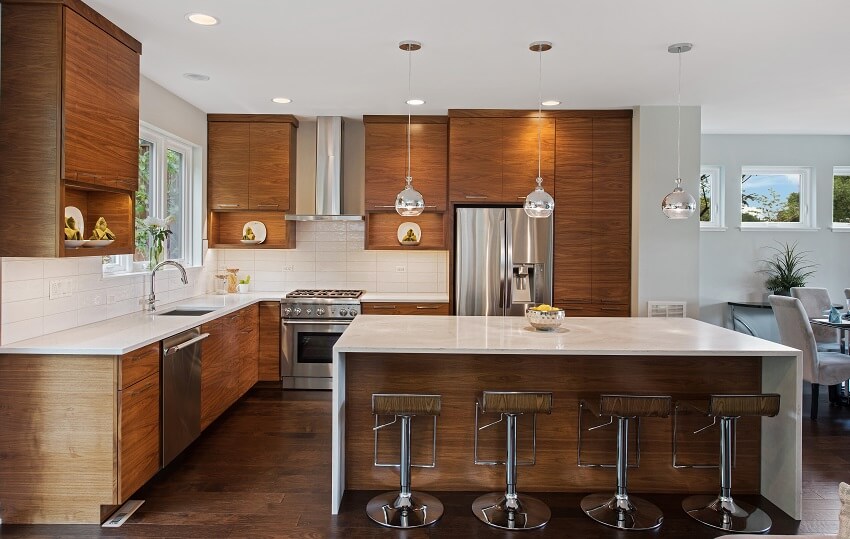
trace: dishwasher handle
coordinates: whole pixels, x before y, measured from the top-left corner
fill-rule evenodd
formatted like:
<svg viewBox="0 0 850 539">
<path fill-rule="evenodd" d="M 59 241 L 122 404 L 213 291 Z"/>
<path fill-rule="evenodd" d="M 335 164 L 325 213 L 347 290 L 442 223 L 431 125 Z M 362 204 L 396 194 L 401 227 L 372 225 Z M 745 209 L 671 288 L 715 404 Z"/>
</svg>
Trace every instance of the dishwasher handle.
<svg viewBox="0 0 850 539">
<path fill-rule="evenodd" d="M 173 354 L 185 348 L 203 340 L 209 337 L 211 335 L 208 333 L 204 333 L 196 337 L 187 341 L 171 347 L 165 349 L 163 353 L 164 356 L 168 356 Z"/>
</svg>

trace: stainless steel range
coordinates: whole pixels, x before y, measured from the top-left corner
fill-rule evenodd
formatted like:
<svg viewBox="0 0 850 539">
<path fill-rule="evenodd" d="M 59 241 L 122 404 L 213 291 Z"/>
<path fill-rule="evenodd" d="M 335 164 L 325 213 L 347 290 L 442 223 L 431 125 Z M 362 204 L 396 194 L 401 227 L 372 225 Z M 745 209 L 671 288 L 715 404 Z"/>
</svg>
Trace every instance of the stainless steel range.
<svg viewBox="0 0 850 539">
<path fill-rule="evenodd" d="M 308 389 L 331 389 L 332 375 L 332 348 L 345 329 L 360 311 L 360 297 L 364 291 L 358 290 L 294 290 L 281 300 L 281 375 L 283 388 Z"/>
</svg>

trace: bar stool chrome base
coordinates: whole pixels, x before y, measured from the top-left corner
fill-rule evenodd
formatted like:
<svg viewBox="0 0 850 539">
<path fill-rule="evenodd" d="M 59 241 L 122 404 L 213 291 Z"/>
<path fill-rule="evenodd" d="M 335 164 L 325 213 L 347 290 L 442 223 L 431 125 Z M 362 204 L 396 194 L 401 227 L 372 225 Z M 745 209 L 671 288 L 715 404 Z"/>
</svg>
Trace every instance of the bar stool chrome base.
<svg viewBox="0 0 850 539">
<path fill-rule="evenodd" d="M 509 501 L 505 493 L 493 492 L 478 497 L 472 504 L 472 511 L 479 520 L 490 526 L 503 529 L 534 529 L 542 527 L 551 519 L 551 512 L 548 506 L 539 499 L 519 493 Z"/>
<path fill-rule="evenodd" d="M 582 499 L 581 506 L 586 515 L 604 525 L 615 528 L 633 530 L 650 530 L 659 527 L 662 523 L 664 518 L 662 512 L 657 506 L 642 498 L 633 496 L 623 496 L 600 494 L 591 494 Z"/>
<path fill-rule="evenodd" d="M 427 526 L 440 519 L 444 511 L 444 506 L 436 497 L 422 492 L 411 492 L 409 497 L 400 496 L 399 491 L 390 491 L 374 497 L 367 504 L 366 512 L 370 519 L 383 526 L 394 528 L 411 528 Z"/>
<path fill-rule="evenodd" d="M 732 499 L 709 495 L 697 495 L 686 498 L 682 503 L 682 507 L 687 514 L 696 520 L 708 526 L 722 530 L 738 533 L 761 533 L 770 529 L 772 522 L 769 516 L 762 510 L 750 504 Z"/>
</svg>

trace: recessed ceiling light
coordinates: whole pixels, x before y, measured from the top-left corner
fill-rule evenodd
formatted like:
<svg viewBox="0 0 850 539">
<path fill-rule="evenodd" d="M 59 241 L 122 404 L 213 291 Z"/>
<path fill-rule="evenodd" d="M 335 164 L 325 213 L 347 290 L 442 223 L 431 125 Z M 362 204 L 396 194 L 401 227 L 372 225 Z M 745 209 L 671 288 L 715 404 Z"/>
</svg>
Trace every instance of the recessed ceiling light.
<svg viewBox="0 0 850 539">
<path fill-rule="evenodd" d="M 561 104 L 561 102 L 556 100 L 546 100 L 548 101 L 543 101 L 541 104 L 544 106 L 556 106 Z"/>
<path fill-rule="evenodd" d="M 195 81 L 206 81 L 210 80 L 210 77 L 206 75 L 195 73 L 184 73 L 183 76 L 184 77 L 190 80 Z"/>
<path fill-rule="evenodd" d="M 276 97 L 271 100 L 275 103 L 284 104 L 288 104 L 292 102 L 292 100 L 288 98 L 284 97 Z"/>
<path fill-rule="evenodd" d="M 406 104 L 416 106 L 425 104 L 425 101 L 421 99 L 410 99 L 406 101 Z"/>
<path fill-rule="evenodd" d="M 211 26 L 216 25 L 220 22 L 216 17 L 202 13 L 190 13 L 186 15 L 186 19 L 193 23 L 204 26 Z"/>
</svg>

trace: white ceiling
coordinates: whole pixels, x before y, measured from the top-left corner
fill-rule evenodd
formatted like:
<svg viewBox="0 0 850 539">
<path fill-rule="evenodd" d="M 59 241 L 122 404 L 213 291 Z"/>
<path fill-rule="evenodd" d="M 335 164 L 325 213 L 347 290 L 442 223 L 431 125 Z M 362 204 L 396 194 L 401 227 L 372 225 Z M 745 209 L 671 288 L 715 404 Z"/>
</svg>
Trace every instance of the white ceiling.
<svg viewBox="0 0 850 539">
<path fill-rule="evenodd" d="M 533 3 L 514 0 L 433 0 L 419 3 L 396 0 L 149 0 L 143 1 L 85 0 L 143 43 L 142 73 L 206 112 L 247 113 L 291 113 L 301 116 L 406 113 L 407 55 L 396 47 L 405 38 L 422 41 L 423 49 L 413 54 L 414 94 L 427 100 L 415 113 L 443 114 L 450 108 L 536 108 L 537 56 L 526 48 L 533 40 L 550 40 L 555 47 L 543 56 L 544 97 L 563 101 L 559 108 L 605 108 L 675 104 L 676 57 L 666 52 L 668 44 L 690 40 L 695 48 L 684 56 L 683 105 L 701 105 L 704 133 L 793 133 L 850 134 L 850 75 L 846 27 L 850 12 L 849 0 L 541 0 Z M 221 18 L 218 26 L 203 27 L 188 23 L 184 15 L 198 11 Z M 209 82 L 194 82 L 181 77 L 186 71 L 209 75 Z M 269 100 L 276 95 L 294 99 L 290 105 L 276 105 Z"/>
</svg>

